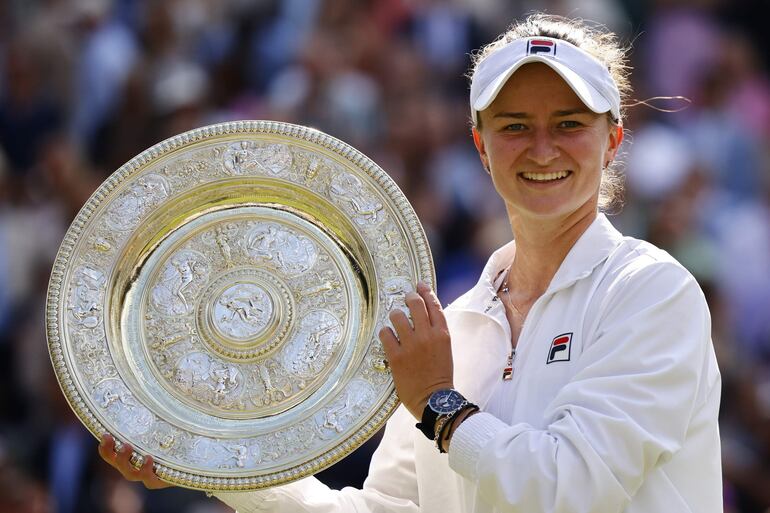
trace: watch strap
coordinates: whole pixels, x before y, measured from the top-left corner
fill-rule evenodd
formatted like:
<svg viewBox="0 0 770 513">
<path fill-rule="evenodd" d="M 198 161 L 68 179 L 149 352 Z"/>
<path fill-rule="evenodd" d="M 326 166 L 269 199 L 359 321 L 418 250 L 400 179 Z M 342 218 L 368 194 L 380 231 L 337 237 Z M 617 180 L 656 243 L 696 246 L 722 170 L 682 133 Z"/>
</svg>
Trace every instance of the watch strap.
<svg viewBox="0 0 770 513">
<path fill-rule="evenodd" d="M 430 440 L 433 440 L 435 435 L 434 432 L 436 421 L 438 417 L 438 413 L 433 410 L 428 403 L 423 410 L 421 421 L 414 425 Z"/>
</svg>

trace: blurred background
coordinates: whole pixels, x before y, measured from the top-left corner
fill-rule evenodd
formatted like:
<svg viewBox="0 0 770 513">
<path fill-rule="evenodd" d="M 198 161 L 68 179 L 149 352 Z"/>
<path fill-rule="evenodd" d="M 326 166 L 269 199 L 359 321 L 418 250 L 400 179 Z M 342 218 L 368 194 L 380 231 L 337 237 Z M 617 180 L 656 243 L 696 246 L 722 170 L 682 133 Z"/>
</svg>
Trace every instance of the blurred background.
<svg viewBox="0 0 770 513">
<path fill-rule="evenodd" d="M 726 513 L 770 512 L 770 34 L 762 15 L 767 0 L 5 0 L 0 3 L 0 512 L 222 513 L 229 510 L 201 493 L 178 489 L 151 492 L 123 480 L 97 457 L 96 442 L 72 414 L 55 381 L 48 356 L 43 319 L 46 289 L 52 261 L 69 223 L 93 190 L 114 170 L 152 144 L 186 130 L 221 121 L 241 119 L 275 119 L 313 126 L 349 143 L 375 160 L 395 179 L 414 206 L 428 234 L 435 259 L 441 300 L 448 303 L 474 283 L 489 253 L 511 237 L 502 206 L 478 160 L 470 138 L 467 72 L 470 51 L 495 38 L 513 20 L 535 9 L 602 22 L 633 46 L 635 100 L 665 95 L 686 95 L 693 104 L 678 113 L 664 113 L 644 105 L 630 108 L 623 151 L 626 179 L 625 206 L 610 218 L 625 234 L 645 238 L 672 253 L 696 276 L 707 295 L 713 318 L 713 336 L 724 381 L 721 421 Z M 332 486 L 361 485 L 375 440 L 319 476 Z"/>
</svg>

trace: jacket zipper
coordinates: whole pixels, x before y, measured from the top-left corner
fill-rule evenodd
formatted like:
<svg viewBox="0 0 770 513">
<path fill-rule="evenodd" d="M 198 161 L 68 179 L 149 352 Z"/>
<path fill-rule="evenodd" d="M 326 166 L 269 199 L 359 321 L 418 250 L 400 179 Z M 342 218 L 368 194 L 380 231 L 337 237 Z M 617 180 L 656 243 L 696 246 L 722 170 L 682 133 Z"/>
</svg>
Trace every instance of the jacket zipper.
<svg viewBox="0 0 770 513">
<path fill-rule="evenodd" d="M 512 379 L 513 375 L 513 365 L 516 355 L 516 349 L 512 348 L 511 352 L 508 357 L 506 366 L 503 371 L 502 378 L 504 381 L 508 381 Z"/>
<path fill-rule="evenodd" d="M 517 353 L 516 348 L 512 348 L 511 352 L 508 356 L 507 360 L 507 364 L 503 371 L 502 376 L 502 381 L 510 381 L 513 379 L 514 371 L 514 365 Z M 519 343 L 526 339 L 525 332 L 529 332 L 528 328 L 531 323 L 526 321 L 522 324 L 522 328 L 518 340 Z M 544 297 L 546 296 L 546 292 L 541 297 L 537 299 L 530 309 L 528 317 L 530 317 Z"/>
</svg>

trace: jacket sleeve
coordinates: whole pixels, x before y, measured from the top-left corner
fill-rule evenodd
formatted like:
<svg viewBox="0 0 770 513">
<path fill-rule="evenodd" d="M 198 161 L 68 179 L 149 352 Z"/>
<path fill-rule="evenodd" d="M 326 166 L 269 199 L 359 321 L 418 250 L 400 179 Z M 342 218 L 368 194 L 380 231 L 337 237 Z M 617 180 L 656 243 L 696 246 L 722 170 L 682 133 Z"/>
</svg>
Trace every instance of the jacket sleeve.
<svg viewBox="0 0 770 513">
<path fill-rule="evenodd" d="M 477 413 L 459 426 L 452 439 L 449 452 L 449 464 L 454 470 L 477 485 L 481 497 L 503 511 L 580 512 L 620 513 L 640 487 L 651 470 L 669 460 L 682 446 L 698 398 L 704 364 L 710 353 L 710 319 L 704 297 L 696 282 L 686 270 L 670 262 L 655 262 L 625 275 L 604 295 L 594 327 L 589 330 L 576 374 L 557 394 L 545 410 L 544 429 L 536 429 L 527 424 L 508 425 L 488 413 Z"/>
<path fill-rule="evenodd" d="M 340 490 L 332 490 L 313 476 L 278 487 L 252 492 L 215 493 L 217 498 L 240 513 L 264 512 L 329 513 L 335 512 L 356 513 L 417 513 L 419 509 L 413 447 L 413 418 L 403 406 L 399 406 L 387 424 L 383 437 L 371 460 L 369 474 L 362 489 L 347 487 Z"/>
</svg>

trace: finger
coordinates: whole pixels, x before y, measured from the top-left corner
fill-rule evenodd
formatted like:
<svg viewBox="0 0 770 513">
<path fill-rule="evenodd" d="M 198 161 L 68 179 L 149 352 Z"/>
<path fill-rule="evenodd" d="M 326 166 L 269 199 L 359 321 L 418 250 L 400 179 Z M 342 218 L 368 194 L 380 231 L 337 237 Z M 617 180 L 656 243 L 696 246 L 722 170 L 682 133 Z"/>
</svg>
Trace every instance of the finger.
<svg viewBox="0 0 770 513">
<path fill-rule="evenodd" d="M 139 471 L 139 474 L 143 483 L 147 488 L 152 489 L 164 488 L 170 486 L 169 484 L 161 480 L 154 471 L 154 462 L 151 456 L 147 455 L 145 458 L 145 462 Z"/>
<path fill-rule="evenodd" d="M 379 338 L 382 344 L 388 360 L 393 360 L 393 357 L 399 349 L 399 343 L 398 339 L 393 332 L 391 328 L 387 327 L 383 327 L 379 332 Z"/>
<path fill-rule="evenodd" d="M 115 451 L 115 441 L 113 437 L 108 434 L 104 434 L 101 438 L 98 448 L 99 455 L 109 464 L 117 469 L 115 461 L 117 455 Z"/>
<path fill-rule="evenodd" d="M 103 436 L 102 441 L 99 447 L 99 453 L 106 462 L 125 476 L 127 469 L 132 466 L 128 462 L 131 449 L 127 444 L 123 444 L 120 448 L 116 448 L 116 440 L 109 434 Z"/>
<path fill-rule="evenodd" d="M 148 455 L 143 457 L 140 453 L 131 452 L 125 464 L 125 470 L 123 473 L 124 477 L 130 481 L 141 482 L 148 488 L 153 489 L 161 487 L 165 487 L 164 483 L 160 481 L 154 471 L 153 459 Z"/>
<path fill-rule="evenodd" d="M 132 454 L 133 450 L 132 446 L 128 442 L 123 442 L 117 451 L 118 459 L 123 459 L 128 460 Z"/>
<path fill-rule="evenodd" d="M 417 285 L 417 291 L 423 299 L 431 326 L 441 328 L 446 328 L 446 320 L 440 301 L 436 295 L 427 284 L 421 281 Z"/>
<path fill-rule="evenodd" d="M 145 458 L 138 454 L 132 452 L 129 457 L 125 468 L 124 477 L 131 481 L 140 481 L 146 484 L 146 480 L 150 477 L 145 470 L 146 466 L 146 462 Z M 149 471 L 152 471 L 151 467 Z"/>
<path fill-rule="evenodd" d="M 423 330 L 430 327 L 430 322 L 423 297 L 419 294 L 415 292 L 408 292 L 405 297 L 405 302 L 410 311 L 415 331 L 418 330 Z"/>
<path fill-rule="evenodd" d="M 134 476 L 136 468 L 131 464 L 130 459 L 132 452 L 131 446 L 124 442 L 119 449 L 116 449 L 116 441 L 111 435 L 104 435 L 101 443 L 99 447 L 99 453 L 105 461 L 123 475 L 124 478 L 131 480 L 137 480 Z"/>
<path fill-rule="evenodd" d="M 141 474 L 143 467 L 145 463 L 145 459 L 142 455 L 137 452 L 133 452 L 129 455 L 128 462 L 131 466 L 130 470 L 132 474 L 137 475 Z"/>
<path fill-rule="evenodd" d="M 397 309 L 390 311 L 389 317 L 399 339 L 403 339 L 404 336 L 408 336 L 412 331 L 412 327 L 405 313 L 402 310 Z"/>
<path fill-rule="evenodd" d="M 117 468 L 125 478 L 134 481 L 139 480 L 137 467 L 132 460 L 132 457 L 134 452 L 132 446 L 129 444 L 124 442 L 118 450 L 116 460 Z"/>
</svg>

